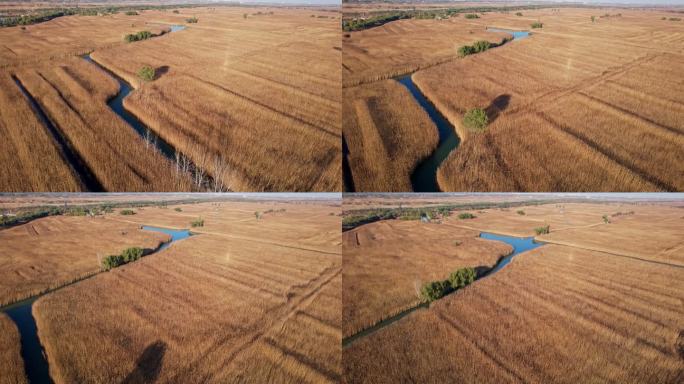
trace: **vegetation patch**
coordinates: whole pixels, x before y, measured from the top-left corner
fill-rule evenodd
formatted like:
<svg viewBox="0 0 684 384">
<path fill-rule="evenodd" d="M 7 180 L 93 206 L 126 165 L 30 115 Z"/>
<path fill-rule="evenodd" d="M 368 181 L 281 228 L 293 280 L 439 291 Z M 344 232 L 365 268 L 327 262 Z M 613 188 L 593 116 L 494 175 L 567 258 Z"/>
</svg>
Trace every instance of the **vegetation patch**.
<svg viewBox="0 0 684 384">
<path fill-rule="evenodd" d="M 184 21 L 186 21 L 186 23 L 190 23 L 190 24 L 194 23 L 198 23 L 198 19 L 195 17 L 190 17 L 192 18 L 188 18 Z"/>
<path fill-rule="evenodd" d="M 126 10 L 125 15 L 130 16 L 138 15 L 140 14 L 136 11 L 127 11 Z"/>
<path fill-rule="evenodd" d="M 130 209 L 124 209 L 119 212 L 121 216 L 122 215 L 135 215 L 136 213 L 136 212 Z"/>
<path fill-rule="evenodd" d="M 524 210 L 518 210 L 517 213 L 519 215 L 525 215 L 525 214 Z"/>
<path fill-rule="evenodd" d="M 536 234 L 539 235 L 548 234 L 550 231 L 550 225 L 545 225 L 547 226 L 538 227 L 534 229 Z"/>
<path fill-rule="evenodd" d="M 137 74 L 140 79 L 147 82 L 154 80 L 156 76 L 156 72 L 155 69 L 149 66 L 143 66 L 138 70 Z"/>
<path fill-rule="evenodd" d="M 195 220 L 191 221 L 191 227 L 195 228 L 196 227 L 203 227 L 204 225 L 204 219 L 200 217 L 201 218 L 199 218 Z"/>
<path fill-rule="evenodd" d="M 531 28 L 535 29 L 540 28 L 544 27 L 543 26 L 543 23 L 539 22 L 535 22 L 531 24 Z"/>
<path fill-rule="evenodd" d="M 121 265 L 129 263 L 135 261 L 139 259 L 143 256 L 143 249 L 139 247 L 132 247 L 124 250 L 121 254 L 117 255 L 110 255 L 106 257 L 102 260 L 102 268 L 104 271 L 108 271 Z"/>
<path fill-rule="evenodd" d="M 468 267 L 457 270 L 450 274 L 448 280 L 438 281 L 434 281 L 426 283 L 421 287 L 420 293 L 421 301 L 430 303 L 445 296 L 474 282 L 476 278 L 475 268 Z"/>
<path fill-rule="evenodd" d="M 488 118 L 486 113 L 484 109 L 479 108 L 475 108 L 468 111 L 464 114 L 463 121 L 464 126 L 470 130 L 476 132 L 480 132 L 484 131 L 488 124 Z"/>
<path fill-rule="evenodd" d="M 480 17 L 476 14 L 466 14 L 464 17 L 467 19 L 477 19 Z"/>
<path fill-rule="evenodd" d="M 124 41 L 128 43 L 145 40 L 153 37 L 158 36 L 148 31 L 144 30 L 146 31 L 140 31 L 134 34 L 128 34 L 124 37 Z"/>
<path fill-rule="evenodd" d="M 458 216 L 458 218 L 463 220 L 464 219 L 472 219 L 476 218 L 476 216 L 470 213 L 460 213 Z"/>
</svg>

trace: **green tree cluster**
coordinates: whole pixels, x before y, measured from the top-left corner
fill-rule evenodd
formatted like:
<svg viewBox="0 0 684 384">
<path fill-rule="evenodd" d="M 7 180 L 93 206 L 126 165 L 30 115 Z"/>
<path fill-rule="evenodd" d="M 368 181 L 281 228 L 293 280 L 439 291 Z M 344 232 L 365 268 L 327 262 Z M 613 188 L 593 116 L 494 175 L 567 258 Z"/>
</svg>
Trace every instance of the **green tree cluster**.
<svg viewBox="0 0 684 384">
<path fill-rule="evenodd" d="M 134 34 L 128 34 L 124 37 L 124 41 L 128 43 L 144 40 L 145 40 L 156 36 L 149 31 L 140 31 Z"/>
<path fill-rule="evenodd" d="M 138 247 L 132 247 L 124 250 L 121 254 L 117 255 L 110 255 L 106 257 L 102 260 L 102 266 L 103 270 L 108 271 L 121 265 L 129 263 L 135 261 L 139 259 L 143 256 L 143 249 Z"/>
<path fill-rule="evenodd" d="M 485 110 L 480 108 L 475 108 L 468 111 L 464 114 L 463 121 L 464 126 L 471 131 L 480 132 L 484 131 L 487 126 L 489 122 L 488 117 Z"/>
<path fill-rule="evenodd" d="M 474 268 L 466 267 L 457 270 L 450 274 L 449 279 L 442 281 L 436 281 L 428 282 L 422 286 L 420 292 L 421 300 L 428 303 L 444 297 L 446 295 L 464 287 L 474 282 L 477 276 Z"/>
</svg>

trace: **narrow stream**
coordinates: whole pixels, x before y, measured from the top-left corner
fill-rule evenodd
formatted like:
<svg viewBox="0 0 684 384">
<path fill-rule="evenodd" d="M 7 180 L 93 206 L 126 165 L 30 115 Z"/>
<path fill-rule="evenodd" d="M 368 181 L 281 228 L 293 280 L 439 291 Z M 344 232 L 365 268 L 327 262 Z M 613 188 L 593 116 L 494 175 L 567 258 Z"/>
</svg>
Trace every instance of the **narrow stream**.
<svg viewBox="0 0 684 384">
<path fill-rule="evenodd" d="M 438 147 L 433 151 L 431 155 L 418 165 L 411 176 L 412 187 L 414 192 L 438 192 L 440 191 L 436 178 L 438 168 L 451 152 L 458 147 L 460 140 L 456 133 L 455 128 L 437 109 L 434 105 L 420 90 L 415 84 L 410 74 L 396 78 L 396 80 L 406 87 L 418 103 L 427 113 L 437 128 L 439 133 L 439 140 Z M 529 32 L 525 31 L 518 31 L 496 28 L 487 28 L 487 31 L 496 32 L 504 32 L 509 33 L 513 36 L 513 40 L 525 38 L 529 36 Z"/>
<path fill-rule="evenodd" d="M 89 62 L 92 63 L 111 76 L 119 82 L 119 90 L 118 94 L 107 102 L 108 106 L 131 126 L 143 139 L 148 140 L 163 154 L 169 159 L 174 160 L 176 152 L 174 148 L 160 137 L 152 130 L 146 126 L 138 119 L 124 108 L 123 103 L 124 98 L 131 92 L 133 88 L 129 83 L 119 76 L 92 59 L 91 54 L 87 54 L 82 57 Z M 186 29 L 186 27 L 181 25 L 171 25 L 169 34 Z"/>
<path fill-rule="evenodd" d="M 493 233 L 481 232 L 480 237 L 485 239 L 505 242 L 513 247 L 512 253 L 500 259 L 494 267 L 481 276 L 478 276 L 476 281 L 471 284 L 476 284 L 478 280 L 494 274 L 504 268 L 516 256 L 521 253 L 534 249 L 543 245 L 544 243 L 536 242 L 533 237 L 517 237 L 494 234 Z M 403 318 L 416 310 L 425 309 L 429 308 L 429 303 L 420 303 L 418 305 L 405 310 L 398 314 L 381 321 L 374 325 L 346 338 L 343 338 L 342 345 L 344 348 L 359 339 L 369 335 Z"/>
<path fill-rule="evenodd" d="M 110 99 L 107 103 L 110 108 L 133 128 L 144 140 L 148 141 L 153 145 L 164 155 L 171 160 L 175 162 L 175 149 L 160 137 L 152 130 L 145 125 L 136 117 L 125 109 L 123 103 L 124 98 L 127 97 L 133 88 L 130 84 L 110 70 L 104 67 L 91 58 L 90 53 L 82 57 L 92 63 L 111 76 L 119 82 L 119 91 L 116 96 Z"/>
<path fill-rule="evenodd" d="M 29 384 L 52 384 L 53 382 L 49 374 L 49 366 L 39 339 L 37 327 L 35 320 L 32 314 L 32 305 L 36 300 L 45 295 L 58 290 L 78 283 L 98 275 L 96 272 L 95 274 L 35 296 L 1 308 L 0 310 L 9 316 L 14 322 L 19 330 L 21 347 L 21 353 L 24 363 L 26 375 L 28 379 Z M 147 255 L 149 255 L 159 252 L 169 247 L 174 242 L 185 239 L 193 235 L 189 230 L 176 230 L 151 226 L 142 226 L 142 230 L 161 232 L 171 236 L 171 240 L 163 243 L 155 250 Z"/>
</svg>

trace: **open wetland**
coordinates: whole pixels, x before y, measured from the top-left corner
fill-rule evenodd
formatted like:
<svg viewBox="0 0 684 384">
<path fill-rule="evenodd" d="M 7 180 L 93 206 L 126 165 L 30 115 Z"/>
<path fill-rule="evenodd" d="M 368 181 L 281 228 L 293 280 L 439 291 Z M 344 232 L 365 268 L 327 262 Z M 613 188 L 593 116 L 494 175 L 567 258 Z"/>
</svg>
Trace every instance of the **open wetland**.
<svg viewBox="0 0 684 384">
<path fill-rule="evenodd" d="M 403 191 L 682 191 L 684 161 L 684 105 L 678 92 L 681 75 L 674 68 L 680 67 L 684 59 L 681 21 L 668 10 L 646 9 L 539 8 L 512 12 L 477 12 L 457 11 L 462 6 L 444 7 L 422 5 L 412 11 L 360 11 L 356 6 L 344 7 L 345 33 L 343 40 L 343 109 L 350 105 L 392 103 L 390 93 L 384 99 L 354 90 L 362 87 L 367 89 L 393 79 L 404 84 L 415 98 L 410 106 L 383 110 L 368 108 L 364 114 L 351 110 L 342 123 L 345 136 L 378 137 L 374 146 L 392 154 L 395 162 L 413 165 L 401 172 L 411 176 L 411 186 L 404 184 Z M 358 182 L 373 157 L 367 147 L 347 141 L 347 158 L 367 158 L 363 167 L 350 161 L 349 172 L 355 192 L 377 191 L 381 188 Z M 413 142 L 400 142 L 385 132 L 402 131 L 404 126 L 412 127 Z M 380 183 L 385 177 L 393 181 L 393 169 L 378 160 L 375 173 Z M 439 133 L 439 142 L 423 143 L 420 137 L 429 137 Z M 421 123 L 426 112 L 433 124 Z M 364 121 L 375 121 L 375 131 Z M 388 182 L 386 190 L 399 190 Z"/>
<path fill-rule="evenodd" d="M 10 382 L 54 383 L 163 382 L 338 382 L 341 374 L 341 278 L 340 201 L 337 194 L 322 194 L 292 198 L 273 196 L 259 198 L 207 195 L 192 202 L 140 203 L 99 211 L 87 205 L 83 216 L 54 215 L 35 219 L 0 230 L 1 244 L 8 249 L 0 255 L 6 276 L 3 280 L 5 305 L 0 306 L 0 326 L 3 334 L 0 361 L 3 377 L 17 377 Z"/>
<path fill-rule="evenodd" d="M 440 196 L 431 196 L 433 205 L 410 204 L 408 195 L 393 199 L 402 205 L 388 208 L 393 195 L 387 195 L 386 207 L 379 206 L 380 195 L 355 197 L 353 206 L 344 206 L 345 220 L 371 211 L 372 201 L 386 219 L 352 225 L 343 234 L 343 333 L 344 383 L 445 382 L 519 383 L 524 382 L 563 383 L 567 382 L 678 383 L 684 376 L 682 337 L 684 326 L 684 266 L 682 260 L 684 241 L 684 201 L 680 195 L 589 195 L 578 199 L 552 194 L 534 196 L 548 201 L 526 202 L 514 199 L 507 206 L 504 199 L 478 207 L 452 204 L 448 194 L 439 206 Z"/>
</svg>

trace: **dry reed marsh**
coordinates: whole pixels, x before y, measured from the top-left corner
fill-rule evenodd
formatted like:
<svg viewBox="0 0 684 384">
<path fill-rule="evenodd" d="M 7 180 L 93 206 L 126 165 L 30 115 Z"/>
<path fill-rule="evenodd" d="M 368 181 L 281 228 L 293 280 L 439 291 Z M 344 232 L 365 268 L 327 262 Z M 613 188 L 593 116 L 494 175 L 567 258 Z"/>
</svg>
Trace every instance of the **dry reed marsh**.
<svg viewBox="0 0 684 384">
<path fill-rule="evenodd" d="M 500 271 L 433 303 L 429 309 L 419 310 L 371 334 L 358 339 L 343 349 L 344 382 L 429 382 L 456 381 L 492 383 L 535 382 L 551 383 L 598 381 L 628 383 L 673 383 L 681 381 L 684 370 L 683 350 L 684 308 L 684 270 L 679 257 L 662 257 L 668 253 L 681 254 L 684 221 L 677 204 L 567 204 L 563 213 L 558 212 L 558 206 L 523 207 L 524 215 L 512 210 L 484 210 L 478 213 L 478 218 L 466 221 L 484 231 L 499 231 L 505 222 L 510 222 L 508 232 L 527 232 L 529 227 L 547 216 L 546 222 L 551 222 L 551 234 L 538 237 L 541 241 L 563 239 L 567 245 L 551 244 L 517 255 Z M 635 257 L 628 252 L 641 247 L 641 257 Z M 606 213 L 612 222 L 605 224 L 600 215 Z M 567 228 L 560 228 L 563 216 L 567 216 Z M 598 214 L 599 223 L 591 224 L 591 218 Z M 455 225 L 451 217 L 444 225 Z M 397 248 L 405 245 L 398 239 Z M 348 295 L 345 278 L 344 295 Z"/>
<path fill-rule="evenodd" d="M 484 266 L 488 268 L 494 266 L 500 257 L 511 252 L 511 247 L 506 244 L 480 239 L 478 231 L 464 229 L 448 224 L 434 224 L 417 221 L 391 220 L 368 224 L 343 233 L 343 277 L 344 281 L 343 288 L 343 335 L 347 337 L 420 303 L 419 290 L 425 282 L 446 279 L 450 273 L 460 268 Z"/>
<path fill-rule="evenodd" d="M 660 19 L 670 13 L 652 10 L 608 9 L 609 17 L 601 17 L 607 10 L 573 8 L 522 11 L 523 16 L 491 12 L 470 21 L 457 16 L 446 20 L 400 20 L 363 31 L 353 32 L 343 42 L 344 84 L 349 86 L 398 74 L 380 64 L 392 57 L 409 66 L 424 51 L 439 53 L 441 42 L 426 44 L 427 37 L 449 35 L 440 33 L 449 28 L 460 35 L 471 29 L 482 33 L 487 26 L 532 31 L 530 37 L 463 58 L 451 58 L 436 64 L 425 59 L 422 66 L 414 65 L 412 79 L 424 94 L 453 125 L 462 142 L 440 166 L 436 178 L 441 190 L 452 191 L 678 191 L 683 189 L 684 101 L 676 85 L 681 77 L 677 69 L 684 63 L 682 54 L 681 23 Z M 461 123 L 465 112 L 474 108 L 485 108 L 490 123 L 484 133 L 472 133 Z M 353 68 L 363 68 L 359 62 L 382 73 L 362 82 L 357 78 Z M 402 55 L 388 55 L 386 50 L 406 48 Z M 537 20 L 543 22 L 543 28 L 531 30 L 530 25 Z M 420 40 L 419 49 L 403 42 Z M 366 34 L 374 38 L 354 38 Z"/>
<path fill-rule="evenodd" d="M 343 124 L 344 138 L 349 152 L 347 159 L 351 173 L 348 178 L 352 183 L 355 190 L 384 192 L 395 191 L 412 191 L 411 174 L 417 163 L 429 155 L 438 144 L 438 134 L 436 128 L 425 111 L 417 105 L 407 89 L 394 80 L 385 80 L 376 83 L 344 89 L 343 116 Z M 353 186 L 346 186 L 349 190 Z"/>
<path fill-rule="evenodd" d="M 129 264 L 43 296 L 33 305 L 40 339 L 46 351 L 52 379 L 57 383 L 142 381 L 177 382 L 338 382 L 341 374 L 341 255 L 339 203 L 331 201 L 291 203 L 265 202 L 222 202 L 139 209 L 134 216 L 117 216 L 118 221 L 143 220 L 146 224 L 188 227 L 189 221 L 201 215 L 205 222 L 203 227 L 193 228 L 194 236 L 172 244 L 169 248 Z M 254 213 L 263 212 L 258 220 Z"/>
<path fill-rule="evenodd" d="M 21 357 L 20 350 L 20 340 L 17 328 L 13 321 L 4 313 L 0 313 L 0 373 L 0 384 L 23 384 L 27 383 L 24 371 L 24 364 Z"/>
<path fill-rule="evenodd" d="M 8 131 L 20 159 L 10 157 L 0 164 L 12 176 L 0 186 L 0 190 L 87 190 L 68 158 L 60 155 L 60 148 L 31 114 L 28 102 L 17 95 L 17 86 L 8 82 L 11 75 L 17 77 L 63 137 L 68 147 L 93 175 L 101 189 L 111 191 L 183 191 L 206 188 L 192 183 L 191 175 L 177 169 L 176 160 L 165 158 L 151 147 L 106 105 L 106 101 L 118 93 L 118 84 L 113 77 L 79 56 L 91 52 L 94 60 L 130 83 L 135 89 L 124 100 L 124 107 L 198 167 L 202 177 L 213 180 L 215 189 L 261 191 L 341 191 L 341 133 L 340 48 L 338 27 L 339 13 L 337 9 L 218 7 L 180 9 L 178 13 L 167 11 L 141 11 L 140 15 L 68 16 L 29 26 L 4 28 L 0 32 L 0 74 L 7 78 L 9 89 L 3 88 L 0 110 L 0 128 Z M 126 44 L 122 41 L 125 34 L 146 30 L 157 33 L 179 23 L 188 28 L 144 41 Z M 136 74 L 143 65 L 156 69 L 156 79 L 144 85 Z M 27 154 L 36 150 L 45 151 L 48 161 L 37 165 Z M 52 169 L 65 175 L 62 185 L 41 174 Z M 18 118 L 28 118 L 32 131 L 17 133 Z M 199 23 L 187 24 L 185 20 L 190 16 L 198 18 Z"/>
<path fill-rule="evenodd" d="M 101 270 L 101 259 L 111 254 L 117 254 L 129 247 L 139 247 L 149 249 L 155 249 L 164 241 L 168 240 L 168 236 L 159 233 L 140 230 L 140 226 L 114 220 L 110 216 L 84 217 L 56 216 L 39 219 L 12 228 L 0 230 L 0 306 L 21 300 L 96 273 Z"/>
</svg>

